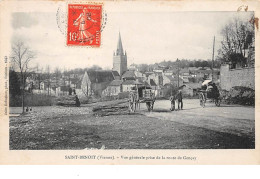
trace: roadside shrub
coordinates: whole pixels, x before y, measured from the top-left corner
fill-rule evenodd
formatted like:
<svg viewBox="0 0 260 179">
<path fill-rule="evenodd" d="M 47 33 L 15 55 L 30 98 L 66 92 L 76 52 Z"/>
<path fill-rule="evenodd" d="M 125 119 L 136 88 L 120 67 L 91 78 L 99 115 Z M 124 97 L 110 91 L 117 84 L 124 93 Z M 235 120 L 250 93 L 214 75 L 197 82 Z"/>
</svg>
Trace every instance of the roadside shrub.
<svg viewBox="0 0 260 179">
<path fill-rule="evenodd" d="M 230 89 L 230 91 L 222 90 L 220 92 L 222 99 L 222 100 L 228 104 L 234 104 L 247 105 L 254 106 L 255 104 L 255 90 L 252 89 L 247 87 L 239 86 L 235 86 Z"/>
</svg>

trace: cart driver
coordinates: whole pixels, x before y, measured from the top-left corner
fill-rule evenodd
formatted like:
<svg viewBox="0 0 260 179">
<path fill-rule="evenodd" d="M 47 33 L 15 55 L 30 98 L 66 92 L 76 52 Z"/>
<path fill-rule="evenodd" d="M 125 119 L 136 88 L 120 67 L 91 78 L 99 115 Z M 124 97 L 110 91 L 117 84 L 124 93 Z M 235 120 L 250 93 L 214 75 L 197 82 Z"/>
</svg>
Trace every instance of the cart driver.
<svg viewBox="0 0 260 179">
<path fill-rule="evenodd" d="M 212 92 L 216 98 L 219 97 L 219 91 L 215 83 L 213 83 L 212 86 Z"/>
</svg>

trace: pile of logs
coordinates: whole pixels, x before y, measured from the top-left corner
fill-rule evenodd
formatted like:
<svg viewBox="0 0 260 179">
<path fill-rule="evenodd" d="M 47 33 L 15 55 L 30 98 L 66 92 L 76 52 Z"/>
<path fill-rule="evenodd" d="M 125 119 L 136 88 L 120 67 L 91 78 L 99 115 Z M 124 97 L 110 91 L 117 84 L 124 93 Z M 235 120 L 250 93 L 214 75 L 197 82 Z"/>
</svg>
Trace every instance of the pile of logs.
<svg viewBox="0 0 260 179">
<path fill-rule="evenodd" d="M 95 116 L 103 116 L 118 115 L 122 115 L 127 114 L 129 113 L 128 106 L 124 104 L 125 105 L 116 105 L 102 106 L 98 106 L 93 108 L 92 111 L 93 111 Z"/>
<path fill-rule="evenodd" d="M 58 98 L 57 97 L 57 101 L 56 104 L 60 106 L 76 106 L 76 96 L 74 95 L 70 95 L 66 96 L 62 96 Z"/>
</svg>

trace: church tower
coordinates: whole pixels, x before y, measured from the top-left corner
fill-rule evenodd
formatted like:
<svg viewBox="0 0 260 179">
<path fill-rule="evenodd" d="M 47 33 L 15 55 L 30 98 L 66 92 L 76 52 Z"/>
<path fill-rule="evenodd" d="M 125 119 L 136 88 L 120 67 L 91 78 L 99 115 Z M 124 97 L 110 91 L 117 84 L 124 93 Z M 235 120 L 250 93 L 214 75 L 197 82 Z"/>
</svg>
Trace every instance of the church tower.
<svg viewBox="0 0 260 179">
<path fill-rule="evenodd" d="M 126 71 L 127 71 L 127 56 L 126 52 L 124 53 L 122 44 L 120 32 L 119 33 L 119 37 L 118 41 L 117 48 L 116 52 L 114 52 L 113 59 L 113 70 L 118 72 L 120 76 Z"/>
</svg>

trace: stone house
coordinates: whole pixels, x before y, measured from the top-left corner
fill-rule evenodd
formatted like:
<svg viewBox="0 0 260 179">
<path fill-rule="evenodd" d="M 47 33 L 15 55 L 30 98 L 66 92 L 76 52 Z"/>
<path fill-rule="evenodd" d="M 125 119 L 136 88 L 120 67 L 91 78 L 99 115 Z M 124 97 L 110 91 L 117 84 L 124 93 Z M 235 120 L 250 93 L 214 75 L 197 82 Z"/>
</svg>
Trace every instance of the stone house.
<svg viewBox="0 0 260 179">
<path fill-rule="evenodd" d="M 84 76 L 83 77 L 81 85 L 81 88 L 85 95 L 88 96 L 100 96 L 102 95 L 102 91 L 107 88 L 108 85 L 114 80 L 118 78 L 118 73 L 112 71 L 106 70 L 95 70 L 91 71 L 86 71 Z"/>
<path fill-rule="evenodd" d="M 113 80 L 102 92 L 102 96 L 117 96 L 119 93 L 123 91 L 122 89 L 122 85 L 123 81 L 121 80 Z"/>
<path fill-rule="evenodd" d="M 134 80 L 126 80 L 122 82 L 122 92 L 128 92 L 132 90 L 132 88 L 136 86 L 137 84 L 138 83 Z"/>
</svg>

